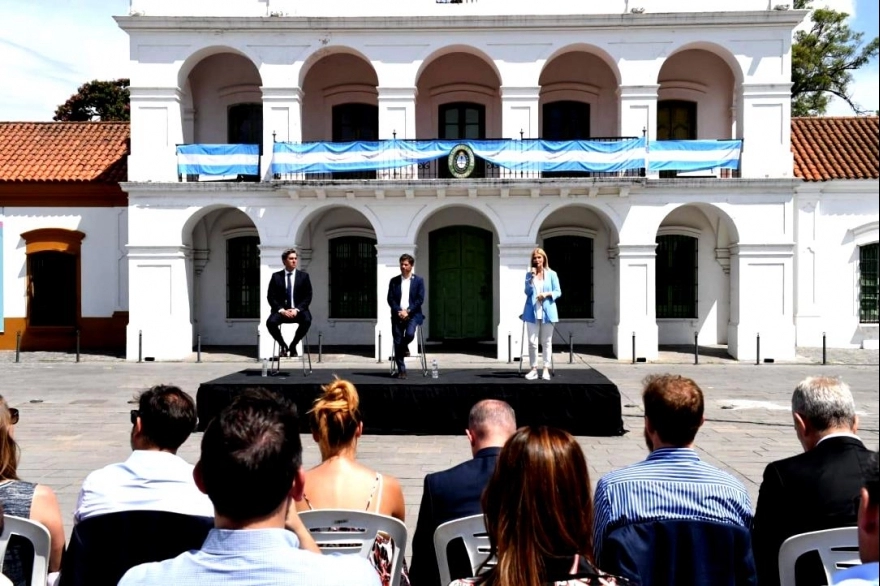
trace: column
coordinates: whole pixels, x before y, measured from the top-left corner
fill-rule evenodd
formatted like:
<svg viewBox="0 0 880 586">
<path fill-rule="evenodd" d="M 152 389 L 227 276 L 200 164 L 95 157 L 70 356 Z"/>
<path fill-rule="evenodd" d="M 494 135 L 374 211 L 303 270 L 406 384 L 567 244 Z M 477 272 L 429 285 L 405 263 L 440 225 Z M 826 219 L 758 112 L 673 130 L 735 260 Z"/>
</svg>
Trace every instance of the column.
<svg viewBox="0 0 880 586">
<path fill-rule="evenodd" d="M 764 84 L 743 83 L 740 88 L 741 125 L 738 137 L 743 139 L 743 147 L 741 163 L 741 177 L 746 178 L 768 178 L 791 177 L 793 173 L 793 155 L 791 151 L 791 100 L 790 95 L 791 83 Z"/>
<path fill-rule="evenodd" d="M 151 357 L 157 360 L 182 360 L 191 357 L 193 346 L 193 331 L 191 319 L 191 309 L 192 257 L 190 249 L 180 244 L 172 245 L 128 245 L 129 279 L 129 323 L 127 329 L 127 360 L 138 361 L 140 347 L 144 359 Z"/>
<path fill-rule="evenodd" d="M 271 166 L 274 142 L 302 142 L 302 104 L 303 94 L 300 88 L 262 87 L 263 99 L 263 144 L 261 160 L 261 172 L 264 179 L 272 179 Z"/>
<path fill-rule="evenodd" d="M 631 361 L 633 357 L 633 336 L 635 336 L 635 357 L 642 357 L 649 361 L 658 357 L 658 329 L 656 321 L 655 260 L 655 252 L 656 244 L 620 244 L 612 252 L 616 257 L 617 279 L 617 288 L 615 292 L 615 304 L 618 318 L 613 330 L 613 352 L 619 360 Z"/>
<path fill-rule="evenodd" d="M 656 139 L 657 117 L 657 105 L 659 84 L 635 85 L 620 86 L 618 90 L 620 117 L 619 136 L 636 137 L 646 136 L 649 142 Z M 655 178 L 659 175 L 655 173 L 646 176 Z"/>
<path fill-rule="evenodd" d="M 128 157 L 128 180 L 134 182 L 178 182 L 177 168 L 176 145 L 184 142 L 182 127 L 181 93 L 178 87 L 164 87 L 150 88 L 130 87 L 130 103 L 131 153 Z"/>
<path fill-rule="evenodd" d="M 753 361 L 757 358 L 759 334 L 760 336 L 760 359 L 789 360 L 795 359 L 795 329 L 793 319 L 793 268 L 794 244 L 740 244 L 731 245 L 730 280 L 731 284 L 730 321 L 728 332 L 729 353 L 739 361 Z"/>
<path fill-rule="evenodd" d="M 417 87 L 387 87 L 379 86 L 378 91 L 379 125 L 379 140 L 390 140 L 394 138 L 401 140 L 416 140 L 416 105 Z M 395 179 L 399 178 L 414 179 L 418 177 L 418 164 L 402 168 L 382 170 L 377 173 L 377 179 Z"/>
<path fill-rule="evenodd" d="M 520 317 L 523 311 L 525 302 L 524 279 L 529 263 L 530 254 L 537 244 L 533 242 L 499 243 L 499 322 L 496 329 L 497 359 L 506 362 L 510 356 L 515 360 L 523 355 L 522 333 L 523 323 Z"/>
</svg>

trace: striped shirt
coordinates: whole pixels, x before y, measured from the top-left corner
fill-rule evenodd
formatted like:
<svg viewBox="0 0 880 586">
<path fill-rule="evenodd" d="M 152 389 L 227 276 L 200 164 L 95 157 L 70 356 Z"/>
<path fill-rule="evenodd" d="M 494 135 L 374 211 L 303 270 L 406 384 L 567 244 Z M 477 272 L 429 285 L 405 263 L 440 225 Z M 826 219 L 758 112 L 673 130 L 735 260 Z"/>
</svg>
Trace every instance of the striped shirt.
<svg viewBox="0 0 880 586">
<path fill-rule="evenodd" d="M 752 518 L 752 509 L 749 495 L 743 484 L 731 475 L 701 461 L 692 448 L 661 448 L 654 451 L 642 462 L 608 473 L 598 481 L 594 498 L 594 553 L 598 560 L 603 541 L 612 530 L 625 525 L 654 520 L 685 519 L 712 521 L 750 527 Z"/>
</svg>

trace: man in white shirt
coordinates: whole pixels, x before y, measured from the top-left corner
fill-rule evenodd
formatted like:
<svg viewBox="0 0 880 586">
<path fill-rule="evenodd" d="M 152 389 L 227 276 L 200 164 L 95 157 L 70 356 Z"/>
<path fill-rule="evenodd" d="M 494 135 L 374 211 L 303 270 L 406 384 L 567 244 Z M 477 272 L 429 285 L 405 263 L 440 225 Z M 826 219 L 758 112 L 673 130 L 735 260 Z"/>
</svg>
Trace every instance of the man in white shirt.
<svg viewBox="0 0 880 586">
<path fill-rule="evenodd" d="M 413 272 L 414 258 L 408 254 L 402 254 L 399 260 L 401 274 L 391 279 L 389 285 L 387 301 L 391 311 L 391 320 L 394 349 L 394 357 L 397 367 L 396 378 L 407 379 L 407 372 L 404 360 L 409 344 L 414 340 L 416 327 L 423 323 L 422 304 L 424 303 L 425 291 L 424 280 Z"/>
<path fill-rule="evenodd" d="M 209 517 L 213 516 L 213 507 L 209 499 L 196 487 L 193 477 L 193 466 L 175 454 L 196 427 L 195 403 L 191 397 L 176 386 L 157 385 L 139 395 L 138 409 L 131 411 L 131 445 L 133 452 L 125 462 L 110 465 L 90 473 L 83 483 L 74 517 L 75 524 L 89 517 L 116 512 L 134 510 L 153 510 Z"/>
</svg>

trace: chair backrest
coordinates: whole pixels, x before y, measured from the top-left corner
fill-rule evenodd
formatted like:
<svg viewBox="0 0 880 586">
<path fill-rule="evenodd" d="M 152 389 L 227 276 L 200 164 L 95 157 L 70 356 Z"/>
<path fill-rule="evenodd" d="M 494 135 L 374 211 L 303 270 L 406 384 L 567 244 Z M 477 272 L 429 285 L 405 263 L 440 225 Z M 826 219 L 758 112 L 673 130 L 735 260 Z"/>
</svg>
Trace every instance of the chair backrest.
<svg viewBox="0 0 880 586">
<path fill-rule="evenodd" d="M 811 551 L 817 551 L 821 559 L 827 581 L 830 585 L 832 576 L 836 571 L 860 564 L 857 527 L 842 527 L 800 534 L 790 537 L 783 542 L 779 552 L 779 562 L 780 586 L 795 586 L 795 564 L 800 556 Z"/>
<path fill-rule="evenodd" d="M 115 586 L 128 569 L 143 563 L 167 560 L 190 550 L 200 549 L 214 523 L 213 518 L 186 515 L 161 511 L 138 510 L 106 514 L 87 518 L 75 525 L 63 559 L 59 586 Z"/>
<path fill-rule="evenodd" d="M 11 535 L 17 535 L 31 542 L 34 552 L 32 571 L 29 582 L 32 585 L 41 585 L 46 584 L 48 573 L 48 565 L 50 553 L 50 535 L 48 529 L 38 522 L 5 514 L 3 531 L 0 535 L 0 571 L 2 571 L 4 560 Z"/>
<path fill-rule="evenodd" d="M 393 586 L 399 586 L 407 538 L 407 530 L 404 523 L 393 517 L 362 511 L 331 509 L 319 509 L 299 513 L 300 518 L 315 540 L 319 548 L 325 553 L 354 554 L 370 560 L 374 554 L 374 549 L 377 545 L 377 539 L 382 533 L 390 538 L 393 544 L 391 555 L 391 573 Z"/>
<path fill-rule="evenodd" d="M 485 527 L 483 514 L 478 514 L 446 522 L 436 528 L 433 538 L 434 546 L 442 585 L 448 584 L 452 581 L 449 563 L 447 556 L 449 542 L 455 539 L 462 539 L 471 565 L 472 576 L 476 575 L 479 568 L 491 555 L 491 547 Z"/>
<path fill-rule="evenodd" d="M 598 564 L 603 571 L 630 579 L 642 586 L 704 585 L 721 586 L 757 585 L 757 575 L 752 551 L 750 531 L 745 528 L 731 524 L 692 520 L 661 520 L 625 525 L 614 530 L 603 540 L 601 558 Z"/>
</svg>

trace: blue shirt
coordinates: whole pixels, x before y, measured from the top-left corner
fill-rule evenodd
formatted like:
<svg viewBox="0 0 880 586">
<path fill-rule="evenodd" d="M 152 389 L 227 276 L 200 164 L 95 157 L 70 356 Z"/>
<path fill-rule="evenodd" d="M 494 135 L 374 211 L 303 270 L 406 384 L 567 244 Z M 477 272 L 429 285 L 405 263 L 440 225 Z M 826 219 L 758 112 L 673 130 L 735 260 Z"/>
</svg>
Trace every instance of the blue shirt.
<svg viewBox="0 0 880 586">
<path fill-rule="evenodd" d="M 654 451 L 642 462 L 608 473 L 598 481 L 594 498 L 594 554 L 599 559 L 603 540 L 612 530 L 625 525 L 654 520 L 687 519 L 721 522 L 750 528 L 752 517 L 752 508 L 748 492 L 742 483 L 731 475 L 701 461 L 694 450 L 689 448 L 662 448 Z"/>
<path fill-rule="evenodd" d="M 880 582 L 880 563 L 875 562 L 858 565 L 836 572 L 832 578 L 832 584 L 835 586 L 877 586 Z"/>
<path fill-rule="evenodd" d="M 193 550 L 166 561 L 142 564 L 129 570 L 119 582 L 119 586 L 145 585 L 206 586 L 217 584 L 240 586 L 380 586 L 378 574 L 365 558 L 355 555 L 321 555 L 299 549 L 297 536 L 285 529 L 232 530 L 212 529 L 200 550 Z"/>
</svg>

